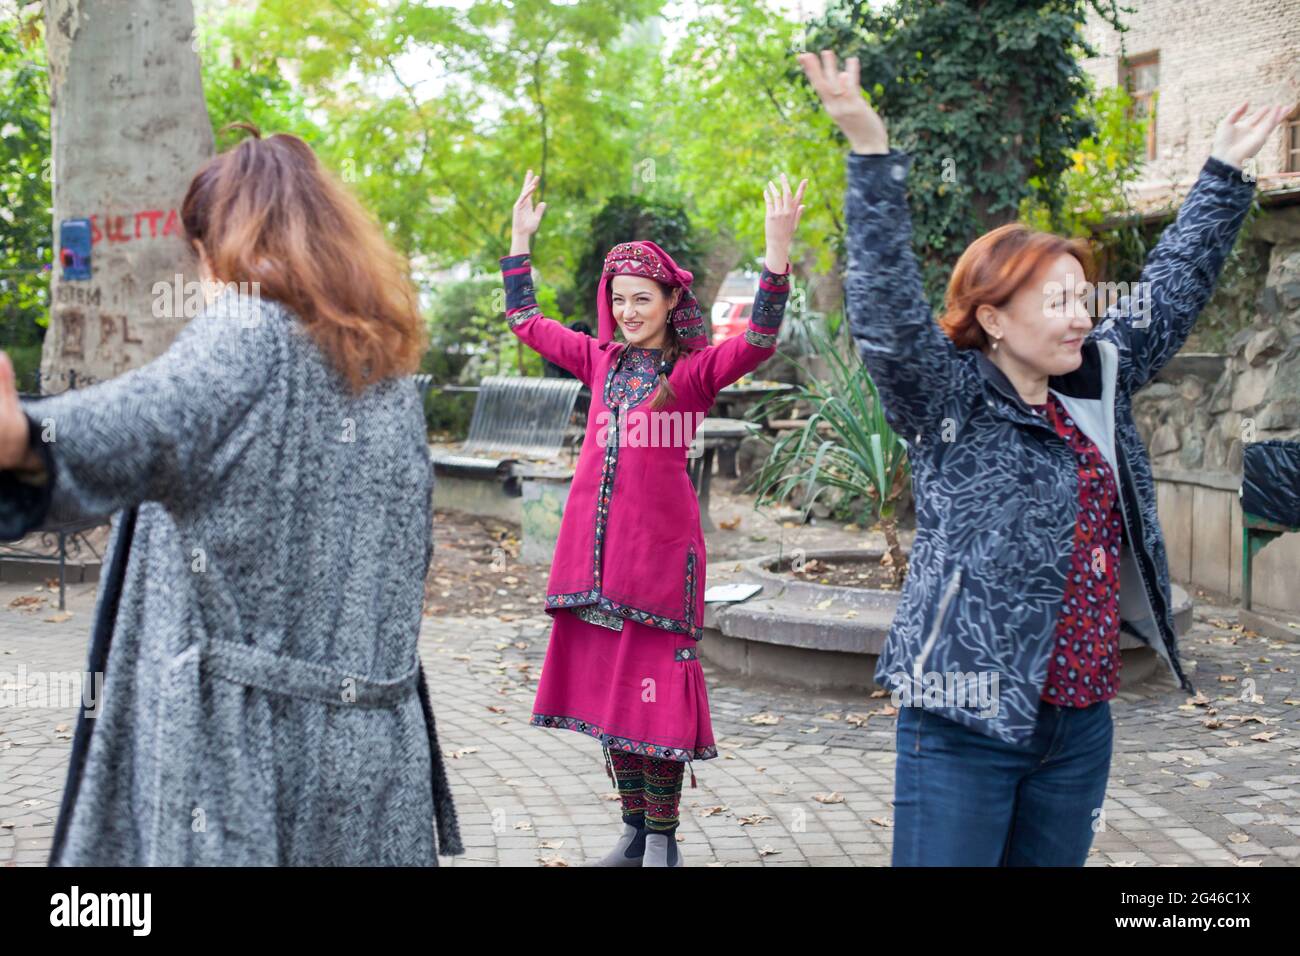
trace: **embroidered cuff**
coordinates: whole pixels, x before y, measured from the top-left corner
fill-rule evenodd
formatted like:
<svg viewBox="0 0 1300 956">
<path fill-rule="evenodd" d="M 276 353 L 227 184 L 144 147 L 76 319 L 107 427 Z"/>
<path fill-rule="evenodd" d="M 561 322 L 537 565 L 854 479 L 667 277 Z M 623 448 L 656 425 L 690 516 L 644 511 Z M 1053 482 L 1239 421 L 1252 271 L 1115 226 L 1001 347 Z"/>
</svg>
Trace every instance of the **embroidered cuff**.
<svg viewBox="0 0 1300 956">
<path fill-rule="evenodd" d="M 530 254 L 501 257 L 500 261 L 506 296 L 506 308 L 508 318 L 515 312 L 535 305 L 536 301 L 534 286 L 532 280 Z M 511 319 L 512 329 L 521 320 Z"/>
<path fill-rule="evenodd" d="M 777 274 L 764 267 L 760 277 L 759 286 L 752 308 L 749 326 L 745 334 L 746 341 L 759 348 L 775 348 L 790 289 L 790 270 L 783 274 Z"/>
</svg>

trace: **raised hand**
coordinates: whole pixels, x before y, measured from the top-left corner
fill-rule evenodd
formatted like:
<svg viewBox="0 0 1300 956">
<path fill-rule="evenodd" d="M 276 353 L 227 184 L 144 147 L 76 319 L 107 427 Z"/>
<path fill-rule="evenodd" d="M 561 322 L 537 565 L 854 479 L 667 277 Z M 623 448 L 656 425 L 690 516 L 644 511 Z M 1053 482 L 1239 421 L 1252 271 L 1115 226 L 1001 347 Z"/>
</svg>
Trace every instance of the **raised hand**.
<svg viewBox="0 0 1300 956">
<path fill-rule="evenodd" d="M 853 152 L 867 154 L 882 154 L 888 152 L 888 137 L 883 121 L 862 96 L 860 85 L 860 64 L 857 57 L 847 58 L 845 71 L 838 71 L 836 55 L 831 50 L 823 50 L 819 58 L 813 53 L 800 53 L 798 59 L 811 84 L 823 103 L 828 115 L 833 119 L 849 141 Z"/>
<path fill-rule="evenodd" d="M 29 429 L 28 420 L 20 405 L 15 383 L 15 376 L 11 361 L 6 353 L 0 351 L 0 470 L 20 469 L 26 471 L 40 466 L 40 458 L 29 448 Z"/>
<path fill-rule="evenodd" d="M 530 168 L 526 174 L 521 192 L 513 207 L 511 255 L 529 252 L 530 238 L 538 229 L 547 204 L 543 202 L 534 207 L 532 197 L 540 182 L 540 176 L 535 176 Z"/>
<path fill-rule="evenodd" d="M 1294 105 L 1263 107 L 1246 117 L 1249 101 L 1243 101 L 1222 120 L 1216 129 L 1211 156 L 1234 167 L 1242 168 L 1247 160 L 1256 155 L 1273 130 L 1277 127 L 1294 107 Z"/>
<path fill-rule="evenodd" d="M 807 183 L 805 178 L 793 195 L 786 174 L 781 174 L 781 188 L 770 180 L 764 190 L 766 209 L 765 227 L 766 249 L 764 264 L 772 273 L 783 274 L 788 270 L 789 262 L 788 254 L 794 233 L 805 207 L 801 205 Z"/>
</svg>

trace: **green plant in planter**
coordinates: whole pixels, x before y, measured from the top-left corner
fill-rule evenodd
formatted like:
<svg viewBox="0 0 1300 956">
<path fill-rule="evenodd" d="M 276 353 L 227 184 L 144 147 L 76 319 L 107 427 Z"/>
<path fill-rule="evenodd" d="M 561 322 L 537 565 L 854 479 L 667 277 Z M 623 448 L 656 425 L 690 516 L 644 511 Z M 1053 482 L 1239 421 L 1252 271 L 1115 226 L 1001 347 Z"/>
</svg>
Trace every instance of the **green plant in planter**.
<svg viewBox="0 0 1300 956">
<path fill-rule="evenodd" d="M 837 496 L 841 505 L 860 499 L 854 519 L 865 527 L 878 518 L 888 546 L 881 564 L 892 572 L 894 587 L 900 586 L 907 567 L 897 535 L 896 508 L 911 486 L 905 445 L 887 424 L 877 390 L 859 360 L 844 323 L 831 333 L 810 322 L 803 332 L 811 347 L 810 357 L 820 359 L 830 376 L 820 380 L 792 356 L 790 360 L 804 371 L 805 383 L 758 403 L 747 416 L 752 419 L 793 417 L 798 407 L 811 407 L 811 414 L 803 428 L 769 441 L 769 456 L 748 487 L 758 494 L 758 504 L 783 502 L 801 491 L 804 521 L 819 498 Z"/>
</svg>

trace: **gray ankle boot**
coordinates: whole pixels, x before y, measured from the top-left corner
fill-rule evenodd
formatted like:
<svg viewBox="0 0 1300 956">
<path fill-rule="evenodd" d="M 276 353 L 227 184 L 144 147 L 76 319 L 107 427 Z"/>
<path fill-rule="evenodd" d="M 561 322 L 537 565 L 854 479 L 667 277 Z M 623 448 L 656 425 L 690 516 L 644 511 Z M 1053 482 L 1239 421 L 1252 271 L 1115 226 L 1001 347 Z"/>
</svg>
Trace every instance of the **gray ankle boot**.
<svg viewBox="0 0 1300 956">
<path fill-rule="evenodd" d="M 609 867 L 634 867 L 641 866 L 646 844 L 646 832 L 643 826 L 639 828 L 625 822 L 623 833 L 612 851 L 593 865 Z"/>
<path fill-rule="evenodd" d="M 662 833 L 650 832 L 646 834 L 644 856 L 641 862 L 641 867 L 684 867 L 683 857 L 677 845 L 675 833 Z"/>
</svg>

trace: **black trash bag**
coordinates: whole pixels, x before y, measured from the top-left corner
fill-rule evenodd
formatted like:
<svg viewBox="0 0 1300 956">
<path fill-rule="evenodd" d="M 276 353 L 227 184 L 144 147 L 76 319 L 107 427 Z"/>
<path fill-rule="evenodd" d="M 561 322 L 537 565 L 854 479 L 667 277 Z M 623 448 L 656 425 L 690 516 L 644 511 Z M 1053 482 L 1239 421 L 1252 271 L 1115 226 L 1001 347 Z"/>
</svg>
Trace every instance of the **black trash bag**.
<svg viewBox="0 0 1300 956">
<path fill-rule="evenodd" d="M 1291 527 L 1300 526 L 1300 442 L 1273 440 L 1271 441 L 1245 443 L 1244 448 L 1241 504 L 1242 511 L 1270 521 Z"/>
</svg>

